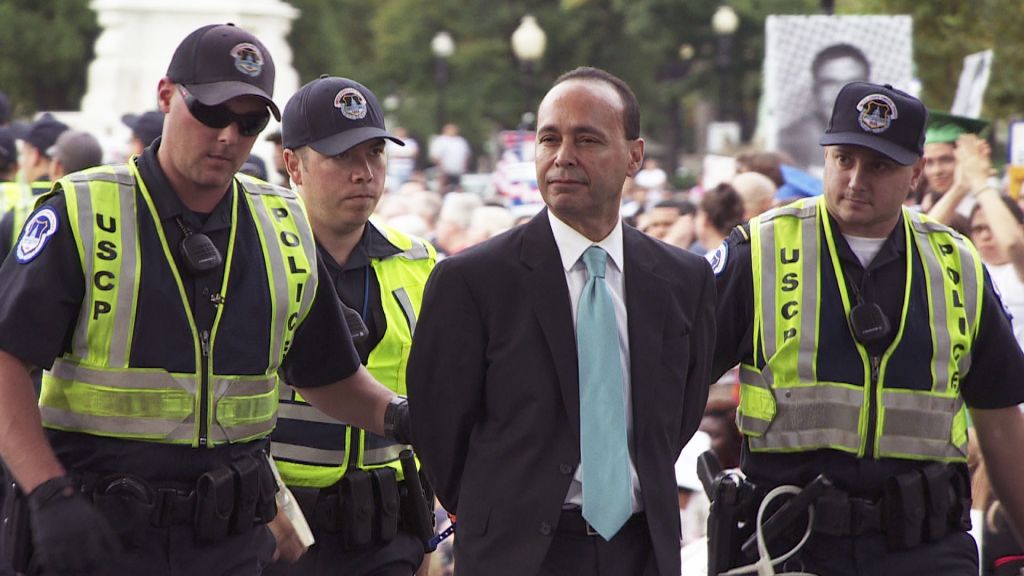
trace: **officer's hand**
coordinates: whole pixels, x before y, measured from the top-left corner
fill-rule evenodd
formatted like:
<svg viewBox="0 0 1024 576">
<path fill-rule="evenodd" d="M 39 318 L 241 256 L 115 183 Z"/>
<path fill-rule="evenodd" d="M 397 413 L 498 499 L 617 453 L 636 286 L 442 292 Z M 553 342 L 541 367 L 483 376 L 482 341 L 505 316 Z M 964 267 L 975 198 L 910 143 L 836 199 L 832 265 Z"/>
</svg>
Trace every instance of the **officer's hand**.
<svg viewBox="0 0 1024 576">
<path fill-rule="evenodd" d="M 91 574 L 98 571 L 109 563 L 114 556 L 120 552 L 121 546 L 108 522 L 77 490 L 69 477 L 65 476 L 51 479 L 39 485 L 27 496 L 31 514 L 31 528 L 36 560 L 43 567 L 46 574 Z"/>
<path fill-rule="evenodd" d="M 276 546 L 272 561 L 282 560 L 289 563 L 297 561 L 305 552 L 306 548 L 302 543 L 292 523 L 287 516 L 288 515 L 280 512 L 267 524 L 274 537 L 276 542 Z"/>
</svg>

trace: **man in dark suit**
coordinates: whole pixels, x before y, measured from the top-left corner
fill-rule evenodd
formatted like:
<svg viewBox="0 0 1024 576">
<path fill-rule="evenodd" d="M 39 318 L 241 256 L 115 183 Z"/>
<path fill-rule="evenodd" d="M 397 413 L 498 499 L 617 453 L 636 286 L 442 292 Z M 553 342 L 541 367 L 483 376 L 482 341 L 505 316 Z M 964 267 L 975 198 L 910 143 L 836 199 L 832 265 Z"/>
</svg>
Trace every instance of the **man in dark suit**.
<svg viewBox="0 0 1024 576">
<path fill-rule="evenodd" d="M 706 401 L 709 360 L 714 341 L 714 289 L 711 270 L 703 259 L 645 236 L 619 219 L 622 184 L 642 166 L 644 143 L 639 136 L 639 106 L 627 84 L 602 70 L 579 68 L 560 76 L 539 107 L 536 160 L 538 180 L 547 208 L 528 223 L 439 263 L 429 280 L 411 354 L 407 379 L 414 438 L 425 470 L 444 508 L 458 516 L 455 555 L 456 573 L 465 576 L 595 574 L 677 576 L 680 570 L 677 492 L 673 463 L 697 427 Z M 609 407 L 622 418 L 593 419 L 594 390 L 615 384 Z M 579 328 L 593 321 L 590 294 L 602 294 L 610 329 Z M 613 352 L 592 356 L 592 339 L 609 337 Z M 598 463 L 621 441 L 621 458 Z M 613 469 L 623 481 L 608 489 L 603 484 Z M 610 435 L 593 453 L 593 439 Z"/>
</svg>

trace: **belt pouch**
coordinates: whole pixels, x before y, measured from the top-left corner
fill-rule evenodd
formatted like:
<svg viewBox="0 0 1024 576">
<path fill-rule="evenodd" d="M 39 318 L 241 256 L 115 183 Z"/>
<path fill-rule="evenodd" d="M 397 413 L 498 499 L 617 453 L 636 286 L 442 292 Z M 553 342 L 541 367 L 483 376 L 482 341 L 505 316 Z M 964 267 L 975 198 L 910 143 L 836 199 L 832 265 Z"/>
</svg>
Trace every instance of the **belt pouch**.
<svg viewBox="0 0 1024 576">
<path fill-rule="evenodd" d="M 93 492 L 93 502 L 95 507 L 106 517 L 120 540 L 133 546 L 139 546 L 145 535 L 145 528 L 150 527 L 155 507 L 155 497 L 150 486 L 142 479 L 129 475 L 117 475 L 104 478 L 98 481 Z"/>
<path fill-rule="evenodd" d="M 2 514 L 2 525 L 0 525 L 0 551 L 3 557 L 16 573 L 25 573 L 29 571 L 31 558 L 33 553 L 32 540 L 29 523 L 29 509 L 26 497 L 8 475 L 0 489 L 4 492 Z M 0 472 L 0 477 L 5 476 Z"/>
<path fill-rule="evenodd" d="M 317 528 L 332 534 L 336 534 L 344 527 L 340 512 L 341 492 L 339 483 L 319 491 L 314 509 L 313 522 Z"/>
<path fill-rule="evenodd" d="M 887 481 L 885 491 L 887 544 L 890 551 L 896 551 L 910 549 L 920 544 L 925 515 L 925 498 L 921 477 L 915 470 L 891 478 Z"/>
<path fill-rule="evenodd" d="M 950 525 L 950 512 L 953 505 L 953 492 L 948 469 L 944 466 L 936 464 L 926 466 L 920 470 L 924 486 L 927 509 L 924 534 L 923 535 L 924 540 L 930 542 L 936 541 L 945 536 Z"/>
<path fill-rule="evenodd" d="M 370 474 L 365 471 L 351 468 L 342 478 L 339 485 L 340 493 L 340 513 L 342 525 L 341 536 L 343 547 L 348 550 L 355 550 L 367 547 L 372 543 L 374 509 L 373 484 Z"/>
<path fill-rule="evenodd" d="M 273 520 L 277 513 L 277 504 L 276 500 L 277 484 L 269 461 L 263 453 L 257 453 L 246 457 L 255 460 L 258 472 L 259 495 L 257 501 L 256 511 L 257 515 L 256 520 L 259 523 L 268 523 Z"/>
<path fill-rule="evenodd" d="M 235 508 L 231 518 L 230 532 L 237 534 L 247 531 L 253 526 L 256 515 L 256 510 L 259 497 L 260 487 L 258 476 L 259 472 L 256 460 L 251 457 L 247 456 L 236 460 L 229 465 L 233 474 L 235 494 Z"/>
<path fill-rule="evenodd" d="M 394 539 L 398 529 L 399 509 L 399 495 L 396 471 L 388 466 L 371 470 L 377 505 L 376 510 L 377 542 L 386 543 Z"/>
<path fill-rule="evenodd" d="M 198 480 L 196 490 L 197 499 L 196 506 L 195 531 L 197 541 L 201 543 L 212 543 L 220 541 L 227 537 L 234 505 L 234 475 L 231 469 L 225 466 L 203 474 Z"/>
</svg>

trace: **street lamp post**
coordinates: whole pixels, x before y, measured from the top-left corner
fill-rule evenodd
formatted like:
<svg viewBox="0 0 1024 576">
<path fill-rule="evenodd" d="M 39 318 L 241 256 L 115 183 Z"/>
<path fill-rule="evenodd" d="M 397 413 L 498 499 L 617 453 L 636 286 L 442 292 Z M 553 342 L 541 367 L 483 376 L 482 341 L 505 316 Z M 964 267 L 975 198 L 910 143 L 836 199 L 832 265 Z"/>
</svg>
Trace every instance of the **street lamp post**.
<svg viewBox="0 0 1024 576">
<path fill-rule="evenodd" d="M 441 30 L 431 40 L 431 50 L 434 57 L 435 71 L 435 81 L 438 90 L 437 107 L 438 134 L 440 132 L 447 120 L 446 99 L 445 91 L 449 80 L 449 60 L 455 51 L 455 43 L 451 35 L 447 31 Z"/>
<path fill-rule="evenodd" d="M 534 108 L 533 74 L 536 63 L 543 57 L 546 47 L 546 34 L 538 24 L 535 17 L 531 15 L 525 15 L 522 19 L 520 24 L 511 36 L 511 43 L 513 51 L 521 67 L 525 98 L 525 112 L 531 112 Z"/>
<path fill-rule="evenodd" d="M 732 90 L 733 84 L 731 76 L 732 72 L 732 45 L 733 37 L 739 25 L 739 19 L 734 9 L 727 5 L 721 5 L 712 16 L 712 28 L 718 39 L 718 49 L 717 60 L 719 75 L 719 85 L 720 120 L 735 121 L 732 107 L 733 97 Z"/>
</svg>

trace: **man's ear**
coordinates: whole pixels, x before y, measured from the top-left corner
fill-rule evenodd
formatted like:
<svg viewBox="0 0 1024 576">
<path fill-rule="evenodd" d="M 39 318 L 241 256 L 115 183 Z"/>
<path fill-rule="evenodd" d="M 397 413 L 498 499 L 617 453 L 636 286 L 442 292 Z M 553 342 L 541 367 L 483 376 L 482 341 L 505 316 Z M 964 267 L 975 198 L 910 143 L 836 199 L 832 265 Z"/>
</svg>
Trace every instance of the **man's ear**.
<svg viewBox="0 0 1024 576">
<path fill-rule="evenodd" d="M 301 161 L 300 155 L 295 150 L 289 149 L 284 149 L 283 152 L 285 167 L 292 182 L 296 185 L 303 185 L 300 167 Z"/>
<path fill-rule="evenodd" d="M 167 77 L 162 77 L 158 84 L 158 109 L 166 114 L 170 111 L 171 102 L 177 85 Z"/>
<path fill-rule="evenodd" d="M 641 168 L 643 163 L 645 144 L 643 138 L 638 138 L 628 142 L 630 159 L 626 174 L 630 177 L 634 177 Z"/>
</svg>

